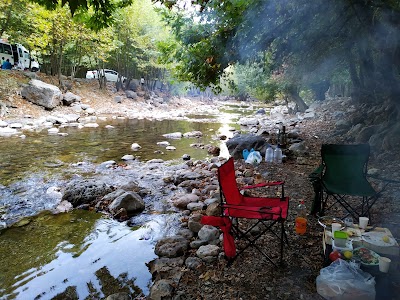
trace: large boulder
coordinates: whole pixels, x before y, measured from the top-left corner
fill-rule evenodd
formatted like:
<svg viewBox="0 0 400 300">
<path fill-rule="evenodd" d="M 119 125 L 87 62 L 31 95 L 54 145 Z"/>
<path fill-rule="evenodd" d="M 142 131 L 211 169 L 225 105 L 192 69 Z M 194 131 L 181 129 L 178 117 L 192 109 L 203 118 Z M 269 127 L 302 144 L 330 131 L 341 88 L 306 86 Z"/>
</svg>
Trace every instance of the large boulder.
<svg viewBox="0 0 400 300">
<path fill-rule="evenodd" d="M 132 99 L 134 100 L 138 98 L 138 96 L 136 92 L 131 90 L 126 90 L 125 93 L 127 98 Z"/>
<path fill-rule="evenodd" d="M 128 89 L 133 91 L 136 92 L 138 91 L 138 86 L 139 88 L 140 84 L 139 80 L 135 79 L 132 79 L 129 84 L 129 85 Z"/>
<path fill-rule="evenodd" d="M 260 151 L 260 153 L 265 153 L 266 147 L 266 142 L 264 138 L 260 136 L 250 135 L 236 135 L 236 136 L 229 140 L 228 140 L 226 144 L 229 152 L 231 156 L 237 159 L 243 158 L 242 153 L 243 150 L 246 149 L 250 150 L 252 148 L 256 151 Z"/>
<path fill-rule="evenodd" d="M 39 80 L 33 79 L 24 87 L 21 92 L 21 96 L 27 100 L 33 103 L 44 107 L 47 109 L 52 109 L 59 105 L 62 101 L 63 97 L 62 93 L 58 87 L 50 84 L 45 83 Z"/>
<path fill-rule="evenodd" d="M 155 247 L 155 254 L 161 257 L 170 257 L 168 258 L 178 257 L 184 255 L 188 249 L 189 243 L 184 237 L 180 236 L 176 236 L 172 237 L 168 237 L 158 241 Z"/>
<path fill-rule="evenodd" d="M 62 200 L 68 201 L 75 207 L 80 205 L 89 203 L 96 200 L 101 199 L 103 196 L 112 192 L 112 187 L 102 182 L 97 181 L 93 179 L 86 179 L 82 180 L 75 180 L 67 184 Z"/>
<path fill-rule="evenodd" d="M 121 208 L 124 208 L 129 216 L 131 216 L 135 214 L 136 213 L 143 211 L 145 208 L 145 204 L 143 200 L 139 195 L 134 192 L 124 192 L 115 198 L 109 206 L 110 211 L 116 213 L 114 212 L 118 212 Z"/>
<path fill-rule="evenodd" d="M 81 102 L 81 97 L 77 95 L 73 94 L 74 93 L 67 91 L 63 96 L 63 104 L 67 106 L 69 106 L 76 102 Z"/>
</svg>

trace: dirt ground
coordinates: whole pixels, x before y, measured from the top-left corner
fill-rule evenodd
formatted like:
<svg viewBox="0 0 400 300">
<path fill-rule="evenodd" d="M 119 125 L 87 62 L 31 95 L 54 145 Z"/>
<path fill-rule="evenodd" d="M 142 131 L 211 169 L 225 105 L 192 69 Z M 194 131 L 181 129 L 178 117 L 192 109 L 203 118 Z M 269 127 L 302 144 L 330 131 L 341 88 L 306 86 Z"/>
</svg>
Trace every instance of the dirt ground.
<svg viewBox="0 0 400 300">
<path fill-rule="evenodd" d="M 296 160 L 291 159 L 279 166 L 273 166 L 262 163 L 257 170 L 262 174 L 268 172 L 268 179 L 285 180 L 285 194 L 290 197 L 289 217 L 286 223 L 286 229 L 290 246 L 285 248 L 284 256 L 285 266 L 280 269 L 273 266 L 253 248 L 248 249 L 229 267 L 224 259 L 213 265 L 207 265 L 201 268 L 197 272 L 187 271 L 176 290 L 181 299 L 323 299 L 316 291 L 316 278 L 324 264 L 324 258 L 322 244 L 323 227 L 319 224 L 317 217 L 309 215 L 307 233 L 303 236 L 297 235 L 294 230 L 295 209 L 301 199 L 305 200 L 306 207 L 310 209 L 314 193 L 307 176 L 320 164 L 320 148 L 323 143 L 342 143 L 342 136 L 334 134 L 333 120 L 326 117 L 315 120 L 305 120 L 299 124 L 301 131 L 301 138 L 305 140 L 309 152 L 301 165 Z M 372 209 L 373 225 L 389 228 L 398 242 L 400 237 L 399 224 L 400 220 L 399 185 L 389 185 L 379 200 Z M 379 169 L 383 177 L 400 180 L 398 168 L 399 157 L 399 152 L 386 155 L 371 155 L 368 167 Z M 379 285 L 380 290 L 388 288 L 392 291 L 392 298 L 378 294 L 376 299 L 397 299 L 400 291 L 400 274 L 398 266 L 395 271 L 391 273 L 385 286 Z M 261 240 L 260 246 L 275 258 L 277 257 L 277 244 L 271 244 L 272 239 Z M 331 112 L 335 110 L 335 102 L 331 101 L 324 109 Z M 332 212 L 328 215 L 336 216 Z M 238 161 L 236 166 L 241 165 Z M 397 267 L 399 262 L 397 257 Z"/>
<path fill-rule="evenodd" d="M 322 239 L 323 229 L 315 216 L 308 216 L 307 233 L 303 236 L 297 235 L 294 231 L 295 208 L 301 199 L 304 199 L 307 207 L 311 207 L 314 192 L 307 176 L 320 164 L 320 148 L 323 143 L 342 143 L 342 136 L 334 134 L 333 120 L 328 117 L 311 120 L 305 120 L 298 124 L 301 131 L 301 137 L 305 142 L 308 150 L 301 164 L 295 159 L 290 159 L 277 167 L 263 163 L 257 167 L 260 173 L 268 172 L 269 179 L 282 179 L 286 181 L 285 192 L 290 198 L 289 217 L 285 225 L 290 246 L 285 248 L 284 255 L 285 267 L 276 268 L 263 258 L 252 248 L 246 250 L 230 267 L 222 257 L 217 263 L 204 265 L 196 271 L 184 269 L 184 275 L 175 289 L 176 299 L 323 299 L 317 294 L 315 280 L 323 266 Z M 109 90 L 99 91 L 97 81 L 75 84 L 72 91 L 82 97 L 82 102 L 88 104 L 95 109 L 97 113 L 116 114 L 134 109 L 139 110 L 145 102 L 142 98 L 137 101 L 124 100 L 120 103 L 116 103 L 113 98 L 119 94 Z M 399 241 L 400 235 L 400 207 L 398 186 L 389 186 L 372 210 L 374 225 L 390 228 L 395 238 Z M 12 93 L 8 98 L 12 105 L 9 109 L 8 119 L 17 119 L 29 115 L 36 118 L 50 113 L 43 109 L 24 100 L 16 93 Z M 389 178 L 400 180 L 398 165 L 400 156 L 398 152 L 385 155 L 371 155 L 369 166 L 379 169 L 383 175 Z M 399 269 L 388 278 L 395 300 L 400 290 L 400 273 Z M 277 256 L 277 245 L 271 243 L 271 239 L 265 238 L 261 244 L 273 257 Z M 190 109 L 190 103 L 178 99 L 169 102 L 169 109 Z M 61 107 L 54 109 L 51 113 L 73 113 L 70 107 Z M 335 102 L 331 101 L 324 111 L 335 111 Z M 40 79 L 55 84 L 54 80 L 39 73 Z M 155 108 L 146 112 L 157 116 L 158 112 Z"/>
</svg>

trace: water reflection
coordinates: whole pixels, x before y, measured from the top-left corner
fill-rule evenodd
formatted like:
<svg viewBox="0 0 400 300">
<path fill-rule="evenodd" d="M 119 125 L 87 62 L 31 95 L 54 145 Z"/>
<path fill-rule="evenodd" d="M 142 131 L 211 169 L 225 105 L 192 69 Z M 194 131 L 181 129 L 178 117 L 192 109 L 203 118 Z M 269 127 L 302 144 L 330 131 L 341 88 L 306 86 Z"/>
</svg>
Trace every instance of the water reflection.
<svg viewBox="0 0 400 300">
<path fill-rule="evenodd" d="M 156 193 L 150 203 L 146 202 L 147 212 L 132 220 L 137 230 L 133 230 L 124 224 L 103 218 L 98 214 L 79 210 L 66 214 L 53 215 L 45 213 L 29 218 L 29 224 L 0 231 L 0 299 L 33 299 L 38 296 L 42 299 L 50 299 L 68 289 L 83 299 L 90 295 L 107 295 L 112 292 L 105 288 L 105 277 L 115 281 L 111 286 L 128 288 L 131 293 L 139 289 L 146 296 L 151 279 L 145 263 L 154 258 L 154 241 L 160 237 L 173 234 L 178 226 L 177 215 L 171 213 L 160 195 Z M 234 122 L 240 115 L 233 109 L 228 112 L 219 112 L 209 119 L 205 116 L 191 116 L 193 120 L 136 120 L 118 119 L 101 122 L 99 128 L 83 128 L 65 127 L 59 129 L 68 136 L 47 135 L 47 130 L 40 132 L 25 132 L 26 138 L 0 138 L 0 216 L 10 215 L 10 219 L 34 214 L 39 210 L 55 208 L 57 200 L 46 195 L 47 188 L 54 186 L 63 186 L 73 174 L 102 176 L 115 183 L 138 179 L 145 177 L 147 181 L 141 184 L 151 190 L 157 190 L 164 171 L 162 166 L 143 174 L 129 173 L 125 170 L 103 170 L 97 173 L 96 164 L 109 160 L 119 161 L 124 154 L 131 154 L 143 161 L 155 158 L 166 160 L 181 160 L 182 154 L 188 154 L 194 159 L 205 159 L 208 151 L 189 146 L 196 143 L 211 144 L 221 147 L 221 156 L 229 155 L 224 142 L 219 139 L 219 135 L 232 136 L 232 127 L 239 128 Z M 156 143 L 167 140 L 162 134 L 177 132 L 202 131 L 203 137 L 168 140 L 177 151 L 167 151 Z M 131 149 L 131 143 L 139 143 L 142 147 L 138 152 Z M 108 130 L 105 125 L 114 125 Z M 75 164 L 83 161 L 82 165 Z"/>
<path fill-rule="evenodd" d="M 58 174 L 65 164 L 77 163 L 81 161 L 99 163 L 110 160 L 120 161 L 121 157 L 127 154 L 132 154 L 142 160 L 147 160 L 155 158 L 160 158 L 164 160 L 171 160 L 179 158 L 184 154 L 188 154 L 195 159 L 203 159 L 207 154 L 205 150 L 189 146 L 196 143 L 211 144 L 224 147 L 224 143 L 215 136 L 221 134 L 232 136 L 231 132 L 226 130 L 222 123 L 208 123 L 171 120 L 151 121 L 146 119 L 136 120 L 112 120 L 100 123 L 100 127 L 79 129 L 75 127 L 62 127 L 59 132 L 68 133 L 68 136 L 47 135 L 47 130 L 40 133 L 27 132 L 24 140 L 17 137 L 7 138 L 0 138 L 0 184 L 6 185 L 22 179 L 30 173 L 46 170 L 50 174 Z M 168 151 L 163 147 L 157 145 L 157 142 L 168 140 L 162 135 L 178 131 L 184 133 L 194 131 L 201 131 L 204 135 L 199 138 L 168 139 L 171 145 L 176 147 L 176 151 Z M 136 152 L 131 149 L 132 143 L 138 143 L 142 148 Z M 232 119 L 221 116 L 224 121 L 232 122 Z M 113 125 L 115 128 L 106 128 L 106 125 Z"/>
<path fill-rule="evenodd" d="M 98 291 L 104 291 L 102 284 L 103 278 L 96 277 L 95 273 L 105 266 L 112 278 L 118 278 L 124 273 L 125 280 L 129 279 L 147 295 L 151 277 L 144 263 L 152 260 L 155 256 L 153 249 L 153 242 L 157 235 L 166 233 L 157 228 L 157 232 L 149 230 L 149 225 L 133 230 L 122 223 L 102 218 L 100 214 L 77 210 L 72 213 L 55 215 L 45 214 L 33 218 L 27 226 L 7 229 L 0 234 L 0 264 L 2 268 L 0 275 L 0 299 L 32 299 L 39 295 L 41 299 L 49 299 L 62 292 L 69 286 L 74 286 L 79 299 L 83 299 L 89 295 L 87 283 L 91 283 L 93 288 Z M 165 227 L 165 217 L 158 216 L 160 225 Z"/>
</svg>

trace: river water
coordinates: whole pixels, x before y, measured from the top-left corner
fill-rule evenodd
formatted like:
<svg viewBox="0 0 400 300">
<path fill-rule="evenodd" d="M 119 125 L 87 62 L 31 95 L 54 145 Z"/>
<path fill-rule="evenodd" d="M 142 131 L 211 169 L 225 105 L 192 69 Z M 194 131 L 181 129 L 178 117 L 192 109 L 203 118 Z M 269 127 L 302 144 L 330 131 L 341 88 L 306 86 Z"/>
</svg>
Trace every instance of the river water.
<svg viewBox="0 0 400 300">
<path fill-rule="evenodd" d="M 50 212 L 60 200 L 46 193 L 50 187 L 63 187 L 71 178 L 95 176 L 109 183 L 124 182 L 127 178 L 139 181 L 150 189 L 157 190 L 157 181 L 169 172 L 167 165 L 180 165 L 182 154 L 189 154 L 194 160 L 207 158 L 207 150 L 194 147 L 190 144 L 212 144 L 221 148 L 221 155 L 227 155 L 225 144 L 217 136 L 222 134 L 232 136 L 231 127 L 239 128 L 235 123 L 238 117 L 253 112 L 249 107 L 229 106 L 213 116 L 190 116 L 185 120 L 109 119 L 100 123 L 99 128 L 83 128 L 65 127 L 60 129 L 66 136 L 48 135 L 46 131 L 25 133 L 25 138 L 16 137 L 0 138 L 0 225 L 14 225 L 0 231 L 0 299 L 52 299 L 57 295 L 71 289 L 73 294 L 77 294 L 79 299 L 99 299 L 114 292 L 113 288 L 123 285 L 123 290 L 138 295 L 148 295 L 151 278 L 145 263 L 155 258 L 154 249 L 155 242 L 161 237 L 173 234 L 179 224 L 178 213 L 174 213 L 160 200 L 162 193 L 153 193 L 152 197 L 145 199 L 146 210 L 132 221 L 139 226 L 130 227 L 97 213 L 79 210 L 68 213 L 54 214 Z M 121 157 L 127 154 L 134 154 L 137 167 L 155 157 L 169 162 L 157 170 L 146 170 L 143 174 L 120 172 L 101 167 L 101 163 L 110 160 L 122 163 Z M 167 139 L 176 151 L 167 151 L 156 143 L 167 140 L 163 135 L 167 133 L 201 131 L 204 135 L 200 138 Z M 131 149 L 132 143 L 138 143 L 142 148 L 136 152 Z M 114 128 L 105 128 L 110 124 Z"/>
</svg>

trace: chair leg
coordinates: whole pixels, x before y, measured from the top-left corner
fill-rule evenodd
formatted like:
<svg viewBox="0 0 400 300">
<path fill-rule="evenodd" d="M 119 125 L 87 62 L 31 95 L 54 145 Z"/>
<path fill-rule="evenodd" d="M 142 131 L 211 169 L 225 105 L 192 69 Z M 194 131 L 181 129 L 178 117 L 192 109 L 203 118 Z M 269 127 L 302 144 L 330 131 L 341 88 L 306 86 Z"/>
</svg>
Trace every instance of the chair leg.
<svg viewBox="0 0 400 300">
<path fill-rule="evenodd" d="M 238 251 L 237 252 L 235 257 L 228 262 L 228 266 L 232 264 L 235 259 L 248 248 L 252 246 L 257 250 L 271 263 L 276 267 L 278 266 L 271 258 L 268 254 L 263 251 L 256 243 L 259 238 L 267 232 L 270 232 L 276 236 L 280 240 L 279 259 L 279 266 L 283 266 L 283 247 L 285 242 L 289 245 L 286 233 L 284 229 L 284 222 L 280 220 L 277 220 L 267 225 L 261 220 L 260 220 L 248 228 L 244 231 L 240 230 L 239 225 L 240 224 L 236 224 L 236 226 L 232 227 L 234 233 L 237 239 L 244 239 L 248 242 L 246 246 Z M 249 237 L 251 230 L 255 227 L 261 223 L 264 225 L 264 229 L 254 238 Z M 280 235 L 279 235 L 271 229 L 277 222 L 281 222 L 281 231 Z"/>
<path fill-rule="evenodd" d="M 279 264 L 282 268 L 283 264 L 283 254 L 284 244 L 283 246 L 284 242 L 284 236 L 285 236 L 287 240 L 286 234 L 284 228 L 284 224 L 283 222 L 279 222 L 281 223 L 281 230 L 280 247 L 280 259 Z"/>
</svg>

